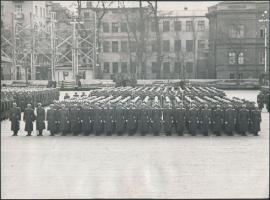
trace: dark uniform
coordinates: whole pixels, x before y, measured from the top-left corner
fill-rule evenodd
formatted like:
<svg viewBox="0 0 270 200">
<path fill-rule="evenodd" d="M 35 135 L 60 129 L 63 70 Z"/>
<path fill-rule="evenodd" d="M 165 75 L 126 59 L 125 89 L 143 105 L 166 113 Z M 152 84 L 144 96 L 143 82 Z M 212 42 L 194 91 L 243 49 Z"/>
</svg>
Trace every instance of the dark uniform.
<svg viewBox="0 0 270 200">
<path fill-rule="evenodd" d="M 104 131 L 108 134 L 106 135 L 111 135 L 113 132 L 113 119 L 114 111 L 109 105 L 106 110 L 105 108 L 103 111 L 104 121 Z"/>
<path fill-rule="evenodd" d="M 237 120 L 238 124 L 237 125 L 239 133 L 243 135 L 247 135 L 245 134 L 248 130 L 248 126 L 250 118 L 249 116 L 249 112 L 244 106 L 243 108 L 239 110 Z"/>
<path fill-rule="evenodd" d="M 25 131 L 29 132 L 28 133 L 27 136 L 31 136 L 31 132 L 33 131 L 33 121 L 37 120 L 36 119 L 36 115 L 35 117 L 34 110 L 32 108 L 28 107 L 27 107 L 24 112 L 23 120 L 25 121 Z"/>
<path fill-rule="evenodd" d="M 235 128 L 236 120 L 236 110 L 231 107 L 229 107 L 229 108 L 225 110 L 224 119 L 224 126 L 226 134 L 229 134 L 227 135 L 232 136 L 233 132 Z"/>
<path fill-rule="evenodd" d="M 102 109 L 97 106 L 93 109 L 94 119 L 93 117 L 94 124 L 93 122 L 94 127 L 94 130 L 96 134 L 100 134 L 103 130 L 102 117 Z"/>
<path fill-rule="evenodd" d="M 261 111 L 259 109 L 255 108 L 255 109 L 251 111 L 251 128 L 250 132 L 254 134 L 256 137 L 258 134 L 258 133 L 261 129 L 260 130 L 261 116 Z"/>
<path fill-rule="evenodd" d="M 138 128 L 141 134 L 142 135 L 146 135 L 144 134 L 148 133 L 149 127 L 149 115 L 148 111 L 149 112 L 147 108 L 145 107 L 147 106 L 144 106 L 139 109 L 138 110 L 139 113 L 138 118 Z"/>
<path fill-rule="evenodd" d="M 217 107 L 217 108 L 213 110 L 212 115 L 212 124 L 213 132 L 218 136 L 220 136 L 220 133 L 222 130 L 223 121 L 224 117 L 224 112 L 219 108 L 221 107 Z"/>
<path fill-rule="evenodd" d="M 36 130 L 40 131 L 39 132 L 38 136 L 42 136 L 42 132 L 45 128 L 45 109 L 41 107 L 38 107 L 36 111 L 37 111 L 36 126 Z"/>
<path fill-rule="evenodd" d="M 91 116 L 91 111 L 89 106 L 83 106 L 81 111 L 82 119 L 82 131 L 85 135 L 89 135 L 92 131 L 92 125 L 91 121 L 92 123 Z"/>
<path fill-rule="evenodd" d="M 64 107 L 60 108 L 59 112 L 60 114 L 60 118 L 59 131 L 62 132 L 63 135 L 66 135 L 69 131 L 70 133 L 70 113 L 68 108 L 67 107 Z"/>
<path fill-rule="evenodd" d="M 257 103 L 260 110 L 264 107 L 264 97 L 262 92 L 260 92 L 257 96 Z"/>
<path fill-rule="evenodd" d="M 10 110 L 9 120 L 11 121 L 11 129 L 13 132 L 13 136 L 17 136 L 17 134 L 20 128 L 20 122 L 19 122 L 21 119 L 21 109 L 18 107 L 12 107 Z"/>
<path fill-rule="evenodd" d="M 53 135 L 57 132 L 58 126 L 58 120 L 60 119 L 57 119 L 57 115 L 55 114 L 55 110 L 52 105 L 47 111 L 47 114 L 46 119 L 48 124 L 47 126 L 47 130 L 49 130 L 51 134 L 49 135 L 53 136 L 55 136 Z"/>
<path fill-rule="evenodd" d="M 124 110 L 123 108 L 119 106 L 119 108 L 118 106 L 115 110 L 115 114 L 116 128 L 116 132 L 119 134 L 117 135 L 122 135 L 122 134 L 125 130 L 125 123 Z"/>
<path fill-rule="evenodd" d="M 81 120 L 80 111 L 81 111 L 79 107 L 78 106 L 74 106 L 70 111 L 70 117 L 71 127 L 71 131 L 74 135 L 78 135 L 80 133 L 81 129 Z"/>
<path fill-rule="evenodd" d="M 206 136 L 208 135 L 208 131 L 209 127 L 211 124 L 211 120 L 212 116 L 211 115 L 211 110 L 207 107 L 205 107 L 201 109 L 199 116 L 200 125 L 201 133 Z"/>
<path fill-rule="evenodd" d="M 162 117 L 161 109 L 157 107 L 153 107 L 155 108 L 149 110 L 150 112 L 150 117 L 151 125 L 152 133 L 154 133 L 154 135 L 158 135 L 160 131 L 161 127 L 161 115 Z"/>
<path fill-rule="evenodd" d="M 165 133 L 168 135 L 171 135 L 172 128 L 174 123 L 173 113 L 171 108 L 164 108 L 163 111 L 163 119 L 164 123 L 163 124 Z"/>
<path fill-rule="evenodd" d="M 128 110 L 127 121 L 127 126 L 126 128 L 130 135 L 135 134 L 137 130 L 138 114 L 137 109 L 133 106 Z"/>
<path fill-rule="evenodd" d="M 188 112 L 187 115 L 188 122 L 189 126 L 188 125 L 189 131 L 189 133 L 194 136 L 195 135 L 196 135 L 198 123 L 198 111 L 195 107 L 191 107 Z"/>
</svg>

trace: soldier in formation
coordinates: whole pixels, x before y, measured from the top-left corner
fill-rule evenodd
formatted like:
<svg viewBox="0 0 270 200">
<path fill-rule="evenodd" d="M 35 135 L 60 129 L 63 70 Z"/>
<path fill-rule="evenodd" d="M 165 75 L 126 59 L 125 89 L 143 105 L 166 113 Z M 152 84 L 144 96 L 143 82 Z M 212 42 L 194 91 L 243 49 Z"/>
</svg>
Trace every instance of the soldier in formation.
<svg viewBox="0 0 270 200">
<path fill-rule="evenodd" d="M 47 129 L 52 137 L 56 134 L 66 135 L 69 134 L 79 135 L 78 134 L 88 135 L 92 134 L 99 135 L 103 133 L 109 135 L 115 134 L 120 135 L 127 133 L 131 135 L 138 133 L 142 135 L 150 134 L 159 135 L 162 129 L 166 135 L 178 134 L 183 136 L 186 132 L 190 135 L 194 135 L 202 134 L 206 136 L 212 133 L 219 136 L 223 133 L 231 136 L 236 133 L 244 135 L 250 133 L 257 136 L 260 130 L 261 112 L 252 102 L 237 98 L 227 98 L 223 93 L 210 88 L 208 92 L 209 96 L 205 96 L 207 88 L 197 89 L 191 88 L 180 92 L 166 88 L 154 87 L 142 87 L 140 88 L 123 88 L 102 90 L 96 90 L 92 91 L 90 96 L 83 95 L 58 101 L 54 101 L 50 106 L 46 114 L 41 102 L 37 104 L 36 126 L 40 136 L 45 128 L 45 119 L 47 122 Z M 19 129 L 20 114 L 20 110 L 15 103 L 10 113 L 10 119 L 15 136 Z M 33 122 L 35 119 L 35 113 L 29 104 L 25 110 L 24 117 L 26 124 L 25 130 L 31 135 Z M 183 96 L 186 91 L 190 96 Z"/>
</svg>

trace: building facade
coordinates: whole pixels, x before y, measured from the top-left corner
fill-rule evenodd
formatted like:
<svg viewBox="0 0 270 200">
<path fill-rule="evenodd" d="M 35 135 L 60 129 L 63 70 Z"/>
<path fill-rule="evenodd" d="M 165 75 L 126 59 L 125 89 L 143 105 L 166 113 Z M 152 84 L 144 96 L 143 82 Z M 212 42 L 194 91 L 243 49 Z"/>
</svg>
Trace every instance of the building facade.
<svg viewBox="0 0 270 200">
<path fill-rule="evenodd" d="M 264 27 L 266 24 L 269 31 L 269 22 L 265 23 L 259 21 L 264 11 L 269 11 L 269 2 L 235 1 L 237 2 L 222 2 L 214 6 L 208 8 L 208 12 L 207 16 L 209 20 L 209 71 L 212 72 L 211 78 L 226 79 L 238 79 L 259 78 L 262 73 L 264 73 L 265 59 L 265 47 L 264 42 L 265 38 Z M 267 71 L 269 71 L 269 59 L 267 59 L 267 67 L 268 65 Z M 267 39 L 269 42 L 269 34 L 266 34 Z M 267 51 L 268 51 L 266 55 L 269 55 L 269 45 Z"/>
<path fill-rule="evenodd" d="M 156 35 L 156 31 L 153 27 L 153 17 L 144 17 L 143 40 L 141 38 L 142 32 L 140 20 L 140 8 L 108 8 L 103 16 L 104 9 L 96 9 L 97 17 L 102 16 L 100 24 L 97 28 L 99 51 L 98 60 L 97 64 L 100 65 L 101 74 L 100 78 L 106 79 L 110 79 L 118 75 L 129 75 L 135 73 L 137 78 L 142 79 L 157 79 L 157 73 L 156 66 L 157 58 L 157 51 L 156 46 L 157 42 Z M 205 14 L 187 10 L 181 12 L 175 13 L 169 13 L 159 12 L 158 17 L 162 58 L 161 69 L 161 78 L 166 79 L 193 78 L 208 78 L 207 66 L 208 52 L 208 20 L 205 16 Z M 82 16 L 86 15 L 93 8 L 90 7 L 82 9 Z M 143 8 L 143 15 L 146 16 L 150 12 L 147 8 Z M 144 51 L 143 55 L 139 54 Z M 139 42 L 142 41 L 143 45 Z"/>
<path fill-rule="evenodd" d="M 35 52 L 32 52 L 33 57 L 31 59 L 37 61 L 32 65 L 28 64 L 22 63 L 26 61 L 21 57 L 29 57 L 26 62 L 30 61 L 31 45 L 38 45 L 37 35 L 44 35 L 45 37 L 45 33 L 49 28 L 50 17 L 51 7 L 51 1 L 1 1 L 1 42 L 5 43 L 2 49 L 2 45 L 0 50 L 3 50 L 3 55 L 1 52 L 1 57 L 3 56 L 12 61 L 12 64 L 7 65 L 1 64 L 1 67 L 6 67 L 4 66 L 12 67 L 12 69 L 2 69 L 1 72 L 8 72 L 11 74 L 5 74 L 4 77 L 9 77 L 12 79 L 25 79 L 26 75 L 30 79 L 36 79 L 36 67 L 40 65 L 36 62 L 41 62 L 42 58 Z M 13 48 L 15 48 L 14 52 L 15 54 L 15 59 L 13 59 Z M 42 42 L 39 38 L 40 43 Z"/>
</svg>

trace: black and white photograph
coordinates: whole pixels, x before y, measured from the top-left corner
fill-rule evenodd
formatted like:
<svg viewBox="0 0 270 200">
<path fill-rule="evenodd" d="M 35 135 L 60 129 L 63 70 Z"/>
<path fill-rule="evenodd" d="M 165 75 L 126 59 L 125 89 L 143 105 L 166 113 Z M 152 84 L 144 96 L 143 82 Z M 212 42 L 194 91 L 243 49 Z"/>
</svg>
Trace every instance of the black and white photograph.
<svg viewBox="0 0 270 200">
<path fill-rule="evenodd" d="M 269 1 L 71 1 L 43 1 L 1 0 L 1 179 L 1 199 L 185 199 L 248 199 L 269 198 L 269 13 Z"/>
</svg>

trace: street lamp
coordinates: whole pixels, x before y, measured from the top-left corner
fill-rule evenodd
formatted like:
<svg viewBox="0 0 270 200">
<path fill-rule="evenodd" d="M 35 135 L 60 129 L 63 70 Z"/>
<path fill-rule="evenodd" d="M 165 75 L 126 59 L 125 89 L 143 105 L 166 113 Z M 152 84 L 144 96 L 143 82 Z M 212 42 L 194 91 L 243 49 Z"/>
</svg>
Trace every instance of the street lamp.
<svg viewBox="0 0 270 200">
<path fill-rule="evenodd" d="M 268 16 L 268 12 L 266 11 L 264 11 L 263 15 L 262 13 L 262 17 L 259 21 L 259 22 L 263 22 L 264 24 L 264 39 L 265 45 L 264 43 L 265 49 L 265 54 L 264 52 L 265 61 L 264 59 L 265 64 L 264 71 L 266 75 L 267 71 L 267 22 L 269 22 Z"/>
</svg>

